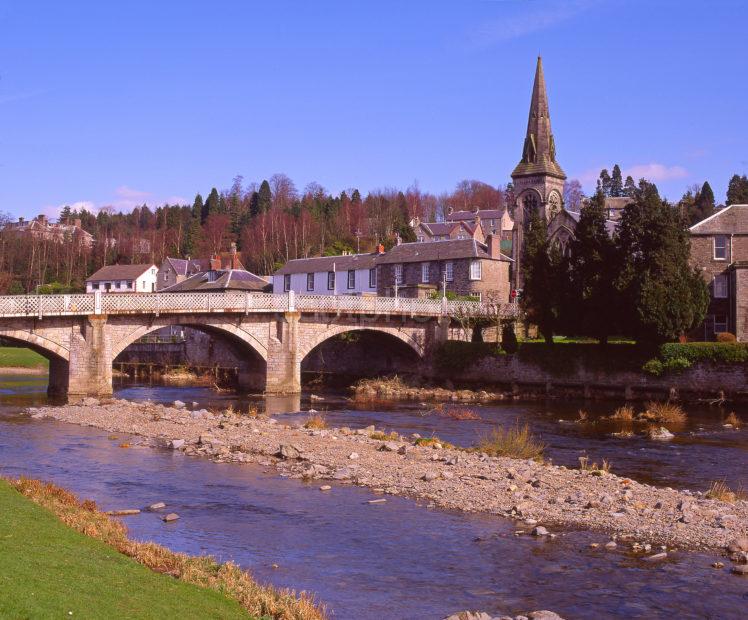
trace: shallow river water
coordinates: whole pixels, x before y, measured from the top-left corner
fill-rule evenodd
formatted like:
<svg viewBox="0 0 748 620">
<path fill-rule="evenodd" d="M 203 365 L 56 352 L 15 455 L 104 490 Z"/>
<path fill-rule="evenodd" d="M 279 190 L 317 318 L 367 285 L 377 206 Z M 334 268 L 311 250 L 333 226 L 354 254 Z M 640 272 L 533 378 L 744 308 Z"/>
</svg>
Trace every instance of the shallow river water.
<svg viewBox="0 0 748 620">
<path fill-rule="evenodd" d="M 138 438 L 112 437 L 97 430 L 19 415 L 24 407 L 44 402 L 45 379 L 16 377 L 0 383 L 0 472 L 6 476 L 27 475 L 53 481 L 97 502 L 104 509 L 137 507 L 164 500 L 182 519 L 166 525 L 155 514 L 143 513 L 125 520 L 134 538 L 156 541 L 180 552 L 212 554 L 221 560 L 231 559 L 252 571 L 258 580 L 315 593 L 334 618 L 377 619 L 435 619 L 465 608 L 480 609 L 493 613 L 519 613 L 534 609 L 553 609 L 567 618 L 745 618 L 748 607 L 748 579 L 710 568 L 717 556 L 677 552 L 666 562 L 655 566 L 620 552 L 590 550 L 589 542 L 605 542 L 603 535 L 566 531 L 553 541 L 514 536 L 517 524 L 500 518 L 431 509 L 421 503 L 393 496 L 379 506 L 365 503 L 374 496 L 370 490 L 335 484 L 331 493 L 319 493 L 318 485 L 283 478 L 256 465 L 220 464 L 165 450 L 137 447 Z M 420 409 L 372 412 L 345 410 L 334 402 L 313 404 L 315 408 L 329 407 L 328 421 L 334 424 L 365 425 L 370 423 L 470 443 L 475 432 L 460 422 L 427 416 Z M 603 450 L 607 440 L 555 421 L 572 415 L 559 409 L 548 415 L 537 412 L 548 405 L 530 404 L 534 429 L 548 424 L 548 434 L 541 432 L 555 462 L 576 458 L 578 449 Z M 676 450 L 696 446 L 714 468 L 739 460 L 728 468 L 732 480 L 744 480 L 746 466 L 745 435 L 733 435 L 727 445 L 694 442 Z M 133 388 L 120 390 L 120 397 L 224 403 L 231 401 L 200 389 Z M 653 477 L 664 483 L 698 487 L 703 479 L 685 457 L 666 459 L 669 473 Z M 637 458 L 643 447 L 634 445 L 622 466 L 647 470 L 646 458 L 661 465 L 668 452 Z M 499 420 L 520 414 L 520 408 L 505 414 L 502 408 L 480 409 L 481 417 Z M 125 440 L 136 445 L 128 450 L 117 447 Z M 722 437 L 716 425 L 703 431 Z"/>
</svg>

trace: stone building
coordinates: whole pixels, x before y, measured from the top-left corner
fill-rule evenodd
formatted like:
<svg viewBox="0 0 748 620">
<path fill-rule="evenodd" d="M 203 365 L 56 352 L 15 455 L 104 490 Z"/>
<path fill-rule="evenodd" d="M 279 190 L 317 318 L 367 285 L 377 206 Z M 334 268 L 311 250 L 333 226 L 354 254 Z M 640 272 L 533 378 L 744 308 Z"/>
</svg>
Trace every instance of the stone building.
<svg viewBox="0 0 748 620">
<path fill-rule="evenodd" d="M 424 242 L 439 241 L 453 239 L 474 239 L 482 243 L 485 241 L 486 234 L 482 223 L 477 211 L 472 220 L 468 221 L 422 222 L 417 221 L 414 230 L 418 242 Z"/>
<path fill-rule="evenodd" d="M 21 217 L 15 222 L 11 222 L 5 225 L 4 230 L 11 231 L 60 244 L 65 243 L 77 242 L 86 247 L 92 247 L 94 243 L 94 237 L 82 228 L 81 219 L 68 219 L 55 222 L 48 219 L 46 215 L 41 214 L 29 221 Z"/>
<path fill-rule="evenodd" d="M 427 297 L 443 290 L 464 296 L 474 296 L 484 300 L 490 298 L 500 302 L 509 302 L 509 280 L 511 259 L 501 253 L 499 235 L 490 235 L 484 245 L 473 239 L 461 240 L 449 240 L 426 243 L 421 242 L 401 243 L 377 258 L 378 295 L 414 298 Z"/>
<path fill-rule="evenodd" d="M 161 290 L 179 283 L 197 274 L 213 270 L 246 270 L 241 261 L 241 253 L 237 251 L 236 244 L 232 243 L 230 251 L 214 254 L 208 258 L 182 259 L 166 257 L 163 261 L 158 275 L 157 290 Z"/>
<path fill-rule="evenodd" d="M 739 341 L 748 341 L 748 204 L 734 204 L 720 210 L 690 228 L 691 244 L 691 263 L 701 271 L 710 293 L 710 303 L 704 323 L 689 336 L 696 340 L 713 340 L 718 333 L 729 332 L 735 335 Z"/>
</svg>

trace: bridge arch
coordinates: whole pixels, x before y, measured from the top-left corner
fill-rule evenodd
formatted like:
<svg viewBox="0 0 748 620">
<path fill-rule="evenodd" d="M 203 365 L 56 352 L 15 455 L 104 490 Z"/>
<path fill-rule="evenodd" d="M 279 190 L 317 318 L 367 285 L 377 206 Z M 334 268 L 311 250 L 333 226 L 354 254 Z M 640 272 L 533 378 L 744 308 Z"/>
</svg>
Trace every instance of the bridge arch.
<svg viewBox="0 0 748 620">
<path fill-rule="evenodd" d="M 267 362 L 268 355 L 267 348 L 255 335 L 239 326 L 226 322 L 206 322 L 205 317 L 197 317 L 189 315 L 175 315 L 160 317 L 146 325 L 140 325 L 112 345 L 112 359 L 114 359 L 128 347 L 142 337 L 154 331 L 167 327 L 176 325 L 194 328 L 215 335 L 226 335 L 230 341 L 243 343 L 253 350 L 263 361 Z"/>
<path fill-rule="evenodd" d="M 0 330 L 0 337 L 14 341 L 31 349 L 50 360 L 55 359 L 62 360 L 69 363 L 69 350 L 58 343 L 30 331 L 18 330 Z"/>
</svg>

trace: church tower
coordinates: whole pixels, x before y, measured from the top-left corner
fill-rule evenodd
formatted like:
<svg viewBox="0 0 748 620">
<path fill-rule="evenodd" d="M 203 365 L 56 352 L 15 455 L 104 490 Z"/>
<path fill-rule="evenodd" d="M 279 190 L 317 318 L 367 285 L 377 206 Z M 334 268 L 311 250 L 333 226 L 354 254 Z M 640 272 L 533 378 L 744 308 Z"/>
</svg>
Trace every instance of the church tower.
<svg viewBox="0 0 748 620">
<path fill-rule="evenodd" d="M 515 288 L 521 288 L 521 275 L 520 262 L 523 243 L 523 233 L 531 214 L 534 210 L 547 224 L 562 208 L 563 187 L 566 176 L 556 160 L 556 152 L 554 138 L 552 132 L 542 61 L 538 56 L 526 134 L 521 161 L 511 174 L 516 200 L 514 211 L 515 232 L 513 242 L 514 274 L 513 279 Z"/>
</svg>

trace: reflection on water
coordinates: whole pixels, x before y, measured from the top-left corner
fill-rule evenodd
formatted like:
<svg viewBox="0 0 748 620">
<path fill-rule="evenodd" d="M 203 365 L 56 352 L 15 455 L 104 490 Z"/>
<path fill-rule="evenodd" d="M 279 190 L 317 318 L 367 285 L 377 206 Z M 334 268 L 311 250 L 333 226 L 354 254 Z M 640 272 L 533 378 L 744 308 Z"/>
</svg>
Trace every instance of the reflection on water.
<svg viewBox="0 0 748 620">
<path fill-rule="evenodd" d="M 218 464 L 165 450 L 117 447 L 125 438 L 110 439 L 101 431 L 16 415 L 22 404 L 43 401 L 43 384 L 40 390 L 0 396 L 0 465 L 4 475 L 27 475 L 52 480 L 98 502 L 104 509 L 139 507 L 161 500 L 182 517 L 177 523 L 163 524 L 157 515 L 146 513 L 124 520 L 135 538 L 153 540 L 178 551 L 212 554 L 222 560 L 232 559 L 252 570 L 260 581 L 316 592 L 338 618 L 440 618 L 459 609 L 482 609 L 492 613 L 518 613 L 532 609 L 553 609 L 568 618 L 740 618 L 747 602 L 745 580 L 708 567 L 714 558 L 699 554 L 680 554 L 664 565 L 650 565 L 622 554 L 589 550 L 588 542 L 604 540 L 601 536 L 572 531 L 550 542 L 514 536 L 515 524 L 495 517 L 434 510 L 404 498 L 389 497 L 386 504 L 369 506 L 370 490 L 336 485 L 331 493 L 319 493 L 316 485 L 285 479 L 254 465 Z M 439 424 L 456 437 L 469 432 L 460 423 L 421 417 L 418 411 L 377 412 L 341 411 L 339 406 L 327 416 L 364 422 L 388 415 L 428 433 L 429 425 Z M 576 430 L 570 436 L 585 437 Z"/>
</svg>

